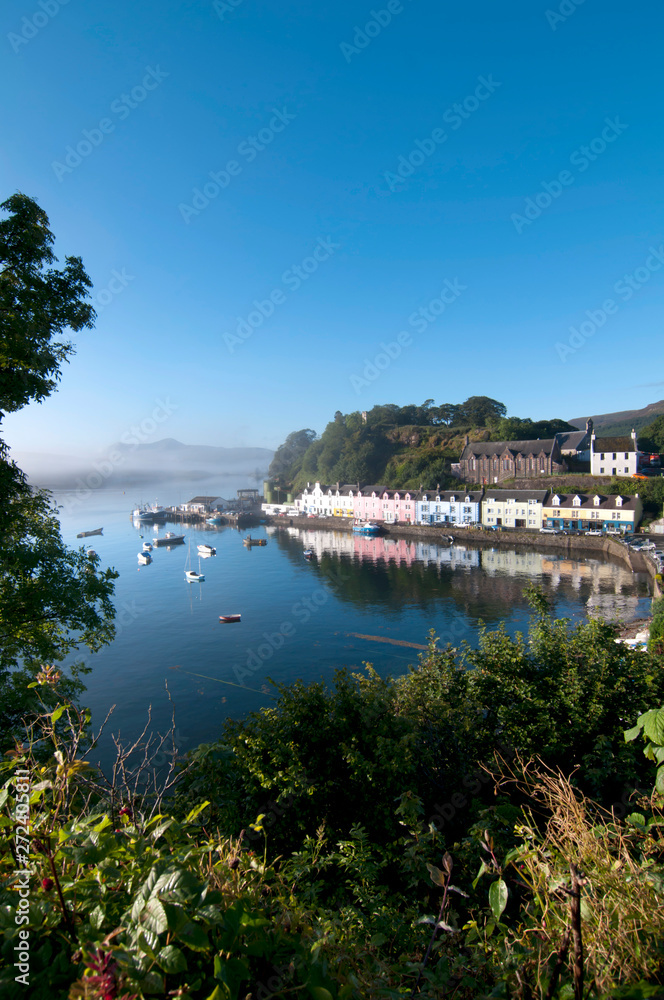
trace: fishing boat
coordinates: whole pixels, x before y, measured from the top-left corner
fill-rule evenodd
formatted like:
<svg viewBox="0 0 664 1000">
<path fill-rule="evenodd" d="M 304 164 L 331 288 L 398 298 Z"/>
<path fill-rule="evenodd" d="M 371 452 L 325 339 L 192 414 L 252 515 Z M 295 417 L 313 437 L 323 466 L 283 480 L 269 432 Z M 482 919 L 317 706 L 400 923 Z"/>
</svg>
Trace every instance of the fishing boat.
<svg viewBox="0 0 664 1000">
<path fill-rule="evenodd" d="M 223 523 L 223 517 L 219 515 L 216 515 L 206 519 L 206 523 L 210 524 L 215 525 Z"/>
<path fill-rule="evenodd" d="M 176 535 L 171 532 L 166 532 L 163 538 L 153 538 L 152 544 L 156 547 L 170 546 L 184 543 L 185 537 L 184 535 Z"/>
<path fill-rule="evenodd" d="M 207 544 L 197 544 L 197 550 L 200 555 L 207 556 L 212 556 L 216 555 L 216 548 Z"/>
<path fill-rule="evenodd" d="M 263 546 L 267 545 L 267 539 L 254 539 L 250 536 L 248 536 L 243 540 L 243 544 L 249 548 L 256 546 Z"/>
<path fill-rule="evenodd" d="M 132 516 L 135 520 L 148 522 L 163 521 L 167 518 L 167 511 L 162 507 L 155 504 L 153 505 L 143 505 L 137 508 L 132 511 Z"/>
<path fill-rule="evenodd" d="M 230 614 L 228 615 L 220 615 L 219 619 L 221 623 L 239 623 L 241 620 L 241 614 Z"/>
<path fill-rule="evenodd" d="M 149 552 L 142 551 L 138 553 L 138 560 L 139 564 L 144 565 L 149 565 L 152 561 L 152 557 Z"/>
<path fill-rule="evenodd" d="M 103 531 L 103 527 L 95 530 L 85 531 L 78 533 L 76 537 L 79 538 L 87 537 L 97 535 L 102 535 Z"/>
<path fill-rule="evenodd" d="M 311 559 L 314 555 L 315 554 L 313 549 L 307 549 L 303 550 L 303 555 L 305 559 Z"/>
<path fill-rule="evenodd" d="M 379 525 L 372 522 L 364 522 L 356 521 L 353 526 L 353 532 L 366 535 L 376 535 L 380 533 L 382 529 Z"/>
</svg>

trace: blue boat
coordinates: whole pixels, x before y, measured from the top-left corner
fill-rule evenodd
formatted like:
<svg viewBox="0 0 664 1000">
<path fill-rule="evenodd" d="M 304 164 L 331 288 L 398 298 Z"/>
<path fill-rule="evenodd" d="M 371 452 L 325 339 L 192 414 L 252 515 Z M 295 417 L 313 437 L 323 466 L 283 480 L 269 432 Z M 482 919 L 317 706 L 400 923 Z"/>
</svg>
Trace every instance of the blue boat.
<svg viewBox="0 0 664 1000">
<path fill-rule="evenodd" d="M 354 533 L 366 535 L 376 535 L 380 533 L 382 529 L 379 525 L 371 522 L 356 523 L 353 526 Z"/>
</svg>

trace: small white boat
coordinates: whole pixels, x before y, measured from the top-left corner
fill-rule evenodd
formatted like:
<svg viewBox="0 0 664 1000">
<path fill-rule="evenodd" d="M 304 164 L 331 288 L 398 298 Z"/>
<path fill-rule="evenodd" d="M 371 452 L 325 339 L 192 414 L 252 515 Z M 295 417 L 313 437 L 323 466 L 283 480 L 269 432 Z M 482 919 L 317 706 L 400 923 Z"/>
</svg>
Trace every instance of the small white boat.
<svg viewBox="0 0 664 1000">
<path fill-rule="evenodd" d="M 139 564 L 143 565 L 147 565 L 152 562 L 152 558 L 149 552 L 138 552 L 138 560 Z"/>
<path fill-rule="evenodd" d="M 148 552 L 152 551 L 153 547 L 151 543 L 147 542 L 144 542 L 142 547 L 144 552 Z"/>
<path fill-rule="evenodd" d="M 309 559 L 310 559 L 315 555 L 314 550 L 309 548 L 310 549 L 307 549 L 303 550 L 303 554 L 304 558 Z"/>
<path fill-rule="evenodd" d="M 87 557 L 91 559 L 96 558 L 97 556 L 97 552 L 93 549 L 91 548 L 87 550 Z"/>
<path fill-rule="evenodd" d="M 211 556 L 216 555 L 216 548 L 213 547 L 207 544 L 198 544 L 197 549 L 198 553 L 205 556 Z"/>
<path fill-rule="evenodd" d="M 204 574 L 198 572 L 193 570 L 186 570 L 185 573 L 185 577 L 188 582 L 201 582 L 205 580 Z"/>
</svg>

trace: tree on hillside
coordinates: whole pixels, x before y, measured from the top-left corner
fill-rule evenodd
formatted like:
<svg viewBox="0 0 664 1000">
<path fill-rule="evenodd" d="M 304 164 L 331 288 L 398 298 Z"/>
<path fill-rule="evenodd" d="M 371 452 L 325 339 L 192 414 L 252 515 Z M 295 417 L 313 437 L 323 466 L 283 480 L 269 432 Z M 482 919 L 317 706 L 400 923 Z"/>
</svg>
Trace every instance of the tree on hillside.
<svg viewBox="0 0 664 1000">
<path fill-rule="evenodd" d="M 75 350 L 69 341 L 56 339 L 68 328 L 75 331 L 93 326 L 95 315 L 93 308 L 85 299 L 91 284 L 79 257 L 65 257 L 65 268 L 58 270 L 50 267 L 56 259 L 51 247 L 54 241 L 46 214 L 34 200 L 18 192 L 2 203 L 0 207 L 8 216 L 0 221 L 0 414 L 17 410 L 31 401 L 41 401 L 53 392 L 60 377 L 60 367 Z"/>
<path fill-rule="evenodd" d="M 268 476 L 275 479 L 279 478 L 289 482 L 294 480 L 301 466 L 303 457 L 309 447 L 318 436 L 313 429 L 302 429 L 288 435 L 284 443 L 276 451 L 268 471 Z"/>
<path fill-rule="evenodd" d="M 59 660 L 82 643 L 95 650 L 112 639 L 114 611 L 111 600 L 116 574 L 112 569 L 98 570 L 98 558 L 89 558 L 83 549 L 71 550 L 62 541 L 56 512 L 48 492 L 31 489 L 23 473 L 9 457 L 7 445 L 0 440 L 0 521 L 3 531 L 0 552 L 0 728 L 12 733 L 31 697 L 26 687 L 46 662 Z M 85 299 L 91 283 L 79 258 L 67 257 L 64 270 L 44 269 L 56 260 L 51 248 L 54 241 L 46 215 L 32 199 L 17 193 L 0 206 L 10 217 L 0 222 L 0 415 L 18 410 L 31 401 L 41 401 L 54 391 L 60 376 L 60 366 L 74 350 L 69 342 L 56 340 L 68 327 L 75 330 L 92 325 L 95 313 Z M 75 669 L 67 690 L 75 693 Z"/>
<path fill-rule="evenodd" d="M 660 454 L 664 452 L 664 415 L 660 415 L 650 424 L 642 428 L 638 435 L 638 443 L 641 450 Z"/>
<path fill-rule="evenodd" d="M 471 396 L 463 403 L 459 407 L 455 420 L 455 424 L 465 424 L 475 427 L 482 427 L 495 422 L 506 415 L 506 406 L 502 403 L 487 396 Z"/>
</svg>

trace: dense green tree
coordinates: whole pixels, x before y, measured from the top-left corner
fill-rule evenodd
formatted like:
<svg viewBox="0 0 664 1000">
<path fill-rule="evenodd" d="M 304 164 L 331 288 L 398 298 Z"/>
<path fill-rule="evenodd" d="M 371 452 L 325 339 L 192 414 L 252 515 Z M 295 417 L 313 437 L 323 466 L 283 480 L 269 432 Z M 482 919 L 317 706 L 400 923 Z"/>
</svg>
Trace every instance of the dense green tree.
<svg viewBox="0 0 664 1000">
<path fill-rule="evenodd" d="M 74 331 L 93 326 L 95 315 L 93 308 L 85 299 L 91 284 L 79 257 L 65 257 L 65 268 L 59 270 L 49 267 L 56 259 L 52 249 L 54 238 L 48 227 L 48 217 L 34 200 L 19 192 L 2 203 L 0 207 L 9 217 L 0 220 L 0 414 L 15 411 L 30 401 L 41 401 L 53 391 L 60 377 L 60 367 L 75 350 L 69 341 L 56 339 L 68 328 Z"/>
<path fill-rule="evenodd" d="M 318 437 L 313 429 L 302 429 L 288 435 L 285 442 L 278 448 L 269 467 L 268 474 L 270 478 L 281 479 L 286 482 L 292 481 L 299 471 L 305 454 L 310 445 Z"/>
<path fill-rule="evenodd" d="M 110 569 L 100 572 L 98 559 L 67 547 L 61 537 L 57 513 L 47 491 L 34 491 L 21 471 L 11 459 L 6 445 L 0 440 L 0 519 L 2 526 L 0 562 L 0 728 L 11 733 L 32 697 L 27 692 L 27 681 L 38 675 L 43 664 L 57 661 L 82 644 L 95 651 L 112 639 L 114 611 L 111 599 L 116 573 Z M 92 325 L 95 313 L 85 299 L 91 283 L 79 257 L 67 257 L 65 270 L 45 269 L 56 260 L 51 247 L 54 241 L 45 212 L 29 197 L 17 193 L 0 206 L 10 216 L 0 223 L 0 415 L 18 410 L 31 401 L 41 401 L 56 389 L 61 365 L 74 350 L 69 342 L 56 339 L 68 328 L 75 330 Z M 70 692 L 75 691 L 76 670 L 64 678 Z"/>
<path fill-rule="evenodd" d="M 474 427 L 482 427 L 495 422 L 506 415 L 506 406 L 502 403 L 487 396 L 472 396 L 460 405 L 454 423 L 459 424 L 467 424 Z"/>
<path fill-rule="evenodd" d="M 664 414 L 659 416 L 651 423 L 643 428 L 638 434 L 638 442 L 640 450 L 660 454 L 664 453 Z"/>
</svg>

